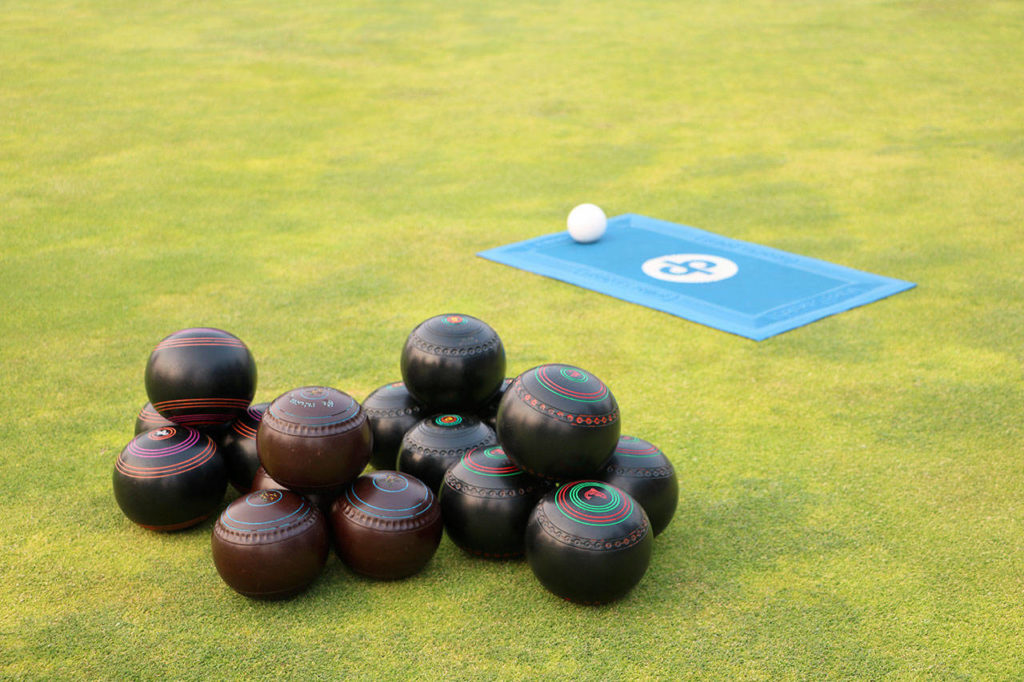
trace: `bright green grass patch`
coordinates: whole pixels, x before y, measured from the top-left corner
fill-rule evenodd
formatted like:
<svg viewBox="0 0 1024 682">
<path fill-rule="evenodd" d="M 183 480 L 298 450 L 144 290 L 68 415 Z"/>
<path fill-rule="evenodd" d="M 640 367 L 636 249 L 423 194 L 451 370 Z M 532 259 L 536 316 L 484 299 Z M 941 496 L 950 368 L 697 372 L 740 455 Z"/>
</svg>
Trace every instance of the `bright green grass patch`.
<svg viewBox="0 0 1024 682">
<path fill-rule="evenodd" d="M 550 2 L 546 3 L 254 2 L 4 2 L 0 19 L 0 479 L 5 501 L 0 544 L 0 676 L 18 678 L 396 678 L 631 679 L 1020 678 L 1024 484 L 1022 405 L 1024 104 L 1024 7 L 1014 2 Z M 585 366 L 610 384 L 622 408 L 624 431 L 657 443 L 675 463 L 682 489 L 677 517 L 657 542 L 649 574 L 625 601 L 602 608 L 577 608 L 544 592 L 523 562 L 481 564 L 446 540 L 424 573 L 399 584 L 363 581 L 333 559 L 309 593 L 279 605 L 248 602 L 221 583 L 208 553 L 211 524 L 167 536 L 136 529 L 118 511 L 109 486 L 113 463 L 145 398 L 141 372 L 157 340 L 182 326 L 217 325 L 243 337 L 258 358 L 260 402 L 310 382 L 333 385 L 359 398 L 399 376 L 400 345 L 418 321 L 447 310 L 474 314 L 492 323 L 506 343 L 510 375 L 549 360 Z M 562 229 L 569 208 L 586 200 L 610 213 L 636 212 L 919 283 L 917 289 L 758 343 L 475 258 L 481 249 Z"/>
</svg>

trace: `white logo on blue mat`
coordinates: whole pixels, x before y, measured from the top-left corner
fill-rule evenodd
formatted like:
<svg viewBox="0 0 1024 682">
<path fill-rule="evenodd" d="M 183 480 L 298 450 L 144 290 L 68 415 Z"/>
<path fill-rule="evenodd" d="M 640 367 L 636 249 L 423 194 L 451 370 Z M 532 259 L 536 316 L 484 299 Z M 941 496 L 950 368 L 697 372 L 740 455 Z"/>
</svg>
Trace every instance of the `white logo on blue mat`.
<svg viewBox="0 0 1024 682">
<path fill-rule="evenodd" d="M 643 263 L 642 271 L 652 278 L 675 283 L 700 284 L 724 280 L 737 274 L 739 267 L 732 261 L 723 257 L 704 254 L 671 254 L 650 259 Z"/>
</svg>

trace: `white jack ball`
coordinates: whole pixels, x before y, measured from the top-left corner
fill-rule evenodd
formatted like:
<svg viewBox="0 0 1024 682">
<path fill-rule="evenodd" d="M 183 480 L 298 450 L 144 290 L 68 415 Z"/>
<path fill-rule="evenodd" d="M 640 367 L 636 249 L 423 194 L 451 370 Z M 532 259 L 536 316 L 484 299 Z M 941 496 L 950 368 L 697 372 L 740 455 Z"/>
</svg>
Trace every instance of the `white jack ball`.
<svg viewBox="0 0 1024 682">
<path fill-rule="evenodd" d="M 601 208 L 593 204 L 586 203 L 576 206 L 569 214 L 567 220 L 568 233 L 574 241 L 581 243 L 589 243 L 597 241 L 604 235 L 607 223 L 607 216 Z"/>
</svg>

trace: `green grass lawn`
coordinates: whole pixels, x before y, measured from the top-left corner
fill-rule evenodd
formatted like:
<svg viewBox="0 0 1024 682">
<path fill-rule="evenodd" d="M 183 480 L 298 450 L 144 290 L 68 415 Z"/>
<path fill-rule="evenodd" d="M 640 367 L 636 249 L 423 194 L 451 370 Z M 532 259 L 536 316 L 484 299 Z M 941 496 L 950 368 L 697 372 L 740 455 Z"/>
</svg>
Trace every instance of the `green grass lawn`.
<svg viewBox="0 0 1024 682">
<path fill-rule="evenodd" d="M 0 2 L 0 488 L 0 678 L 577 679 L 1021 679 L 1024 629 L 1024 345 L 1024 5 L 1014 1 L 895 0 L 656 2 L 344 2 L 54 2 Z M 455 311 L 479 316 L 503 336 L 511 375 L 546 361 L 586 367 L 610 385 L 620 404 L 624 431 L 659 444 L 676 466 L 681 492 L 676 520 L 658 539 L 648 575 L 624 601 L 597 609 L 571 605 L 544 591 L 523 562 L 480 562 L 444 540 L 426 571 L 398 584 L 362 580 L 332 558 L 313 589 L 283 604 L 248 601 L 223 585 L 209 556 L 212 520 L 184 533 L 156 534 L 131 525 L 118 510 L 110 487 L 113 465 L 146 398 L 142 378 L 149 351 L 165 335 L 185 326 L 221 326 L 247 341 L 259 365 L 258 402 L 307 383 L 331 385 L 360 398 L 399 376 L 399 354 L 408 331 L 428 316 Z M 563 229 L 567 211 L 588 200 L 612 214 L 639 213 L 918 283 L 916 289 L 758 343 L 477 258 L 479 250 Z"/>
</svg>

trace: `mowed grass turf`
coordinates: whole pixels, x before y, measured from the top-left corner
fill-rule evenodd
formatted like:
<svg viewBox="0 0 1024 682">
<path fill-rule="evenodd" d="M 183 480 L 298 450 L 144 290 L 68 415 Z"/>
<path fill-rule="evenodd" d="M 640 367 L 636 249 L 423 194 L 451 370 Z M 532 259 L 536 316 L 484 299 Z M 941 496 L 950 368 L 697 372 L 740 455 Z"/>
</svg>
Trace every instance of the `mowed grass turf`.
<svg viewBox="0 0 1024 682">
<path fill-rule="evenodd" d="M 0 487 L 0 678 L 255 678 L 902 679 L 1021 678 L 1024 583 L 1022 389 L 1024 169 L 1024 5 L 968 1 L 722 2 L 267 2 L 4 2 L 0 16 Z M 676 519 L 657 540 L 650 572 L 626 600 L 597 609 L 571 605 L 542 590 L 525 563 L 473 560 L 446 539 L 424 573 L 394 584 L 359 579 L 334 558 L 309 592 L 283 604 L 248 601 L 222 584 L 210 557 L 211 520 L 191 531 L 158 535 L 130 524 L 113 501 L 110 473 L 145 399 L 142 370 L 154 343 L 182 326 L 225 327 L 247 341 L 259 364 L 258 402 L 307 383 L 332 385 L 360 399 L 399 376 L 399 353 L 407 333 L 427 316 L 455 311 L 483 317 L 503 336 L 511 375 L 547 361 L 586 367 L 610 385 L 621 406 L 624 432 L 657 443 L 674 462 L 682 489 Z M 562 229 L 569 209 L 588 200 L 612 214 L 635 212 L 918 283 L 917 289 L 758 343 L 477 258 L 476 251 Z"/>
</svg>

